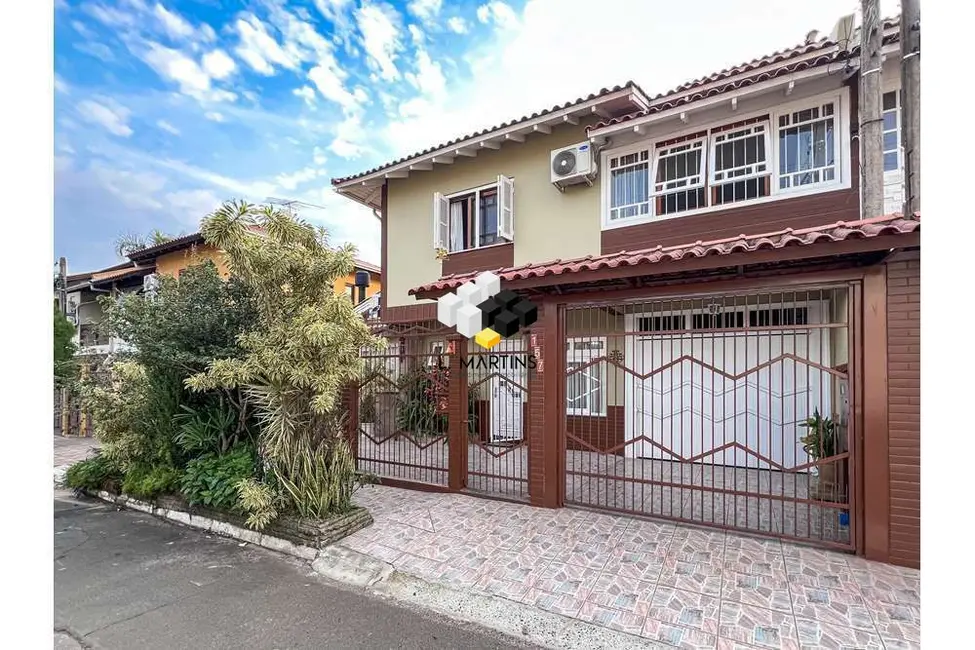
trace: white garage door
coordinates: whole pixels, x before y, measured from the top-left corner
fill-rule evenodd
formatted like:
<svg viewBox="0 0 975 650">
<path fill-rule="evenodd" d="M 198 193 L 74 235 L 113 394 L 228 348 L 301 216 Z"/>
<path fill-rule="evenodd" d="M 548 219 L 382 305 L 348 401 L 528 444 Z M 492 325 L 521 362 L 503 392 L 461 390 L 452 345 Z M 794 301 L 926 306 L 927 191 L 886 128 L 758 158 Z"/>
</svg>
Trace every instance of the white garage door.
<svg viewBox="0 0 975 650">
<path fill-rule="evenodd" d="M 830 414 L 831 376 L 815 365 L 829 366 L 829 330 L 801 326 L 827 323 L 828 302 L 819 300 L 760 306 L 703 309 L 627 315 L 626 330 L 650 333 L 627 337 L 627 358 L 635 375 L 626 379 L 626 436 L 638 441 L 627 447 L 627 456 L 745 467 L 788 469 L 810 461 L 798 439 L 807 433 L 799 425 L 818 408 L 822 414 Z"/>
</svg>

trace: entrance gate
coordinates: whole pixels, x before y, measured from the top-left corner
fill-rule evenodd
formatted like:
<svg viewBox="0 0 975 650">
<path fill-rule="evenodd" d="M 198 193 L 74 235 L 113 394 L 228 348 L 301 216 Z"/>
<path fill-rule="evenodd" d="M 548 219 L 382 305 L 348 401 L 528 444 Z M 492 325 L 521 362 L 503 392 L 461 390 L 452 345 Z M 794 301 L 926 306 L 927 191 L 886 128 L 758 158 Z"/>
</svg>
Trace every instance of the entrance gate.
<svg viewBox="0 0 975 650">
<path fill-rule="evenodd" d="M 565 391 L 566 503 L 818 543 L 851 550 L 855 542 L 853 508 L 856 428 L 852 416 L 850 374 L 854 319 L 848 286 L 737 295 L 705 295 L 640 302 L 574 305 L 565 312 Z"/>
</svg>

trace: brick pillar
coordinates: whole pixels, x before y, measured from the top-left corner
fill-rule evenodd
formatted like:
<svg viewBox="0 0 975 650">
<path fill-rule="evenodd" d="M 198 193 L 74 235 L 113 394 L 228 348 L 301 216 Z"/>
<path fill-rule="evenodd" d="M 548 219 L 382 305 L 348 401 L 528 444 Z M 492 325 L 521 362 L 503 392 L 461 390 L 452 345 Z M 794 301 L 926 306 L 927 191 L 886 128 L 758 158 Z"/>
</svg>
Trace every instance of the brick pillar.
<svg viewBox="0 0 975 650">
<path fill-rule="evenodd" d="M 448 395 L 448 488 L 458 491 L 464 489 L 467 483 L 468 457 L 468 432 L 469 422 L 467 369 L 465 363 L 467 356 L 467 340 L 458 336 L 449 336 L 447 340 L 449 376 Z"/>
<path fill-rule="evenodd" d="M 563 438 L 564 420 L 564 374 L 562 370 L 564 363 L 563 346 L 558 304 L 547 302 L 540 303 L 538 320 L 529 333 L 529 353 L 536 355 L 536 366 L 529 374 L 528 398 L 529 486 L 530 502 L 534 505 L 552 508 L 562 507 L 564 499 L 564 442 Z"/>
<path fill-rule="evenodd" d="M 353 458 L 357 458 L 358 454 L 359 426 L 359 382 L 350 382 L 343 390 L 340 398 L 341 402 L 341 408 L 345 413 L 345 437 L 352 453 Z"/>
</svg>

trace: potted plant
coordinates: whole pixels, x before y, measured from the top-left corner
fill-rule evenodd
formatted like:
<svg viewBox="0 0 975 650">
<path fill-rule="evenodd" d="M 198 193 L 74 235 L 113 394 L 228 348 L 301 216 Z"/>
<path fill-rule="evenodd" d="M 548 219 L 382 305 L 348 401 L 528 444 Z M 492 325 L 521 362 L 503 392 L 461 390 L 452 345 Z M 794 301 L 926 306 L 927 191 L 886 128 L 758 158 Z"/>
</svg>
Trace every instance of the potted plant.
<svg viewBox="0 0 975 650">
<path fill-rule="evenodd" d="M 808 433 L 800 438 L 803 448 L 812 459 L 817 461 L 833 457 L 839 453 L 839 428 L 836 422 L 829 417 L 823 417 L 817 408 L 812 416 L 798 426 L 808 429 Z M 817 466 L 819 482 L 818 487 L 818 497 L 822 500 L 836 500 L 831 497 L 842 493 L 837 482 L 837 466 L 836 462 L 832 462 Z"/>
</svg>

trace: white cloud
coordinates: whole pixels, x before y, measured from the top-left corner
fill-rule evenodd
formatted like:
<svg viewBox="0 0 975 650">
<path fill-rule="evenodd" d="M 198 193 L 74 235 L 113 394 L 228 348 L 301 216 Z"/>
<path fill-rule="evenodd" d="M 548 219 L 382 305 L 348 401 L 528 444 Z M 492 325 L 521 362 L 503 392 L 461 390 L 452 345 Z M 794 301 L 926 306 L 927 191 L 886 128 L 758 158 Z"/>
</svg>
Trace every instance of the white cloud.
<svg viewBox="0 0 975 650">
<path fill-rule="evenodd" d="M 477 8 L 477 16 L 480 22 L 484 23 L 488 23 L 492 21 L 497 24 L 500 29 L 515 28 L 518 24 L 518 17 L 515 11 L 507 4 L 500 0 L 492 0 L 490 2 Z"/>
<path fill-rule="evenodd" d="M 197 230 L 201 220 L 220 206 L 223 201 L 213 191 L 202 189 L 183 190 L 167 193 L 163 198 L 170 208 L 170 212 L 189 227 Z"/>
<path fill-rule="evenodd" d="M 402 46 L 399 35 L 400 31 L 400 15 L 389 4 L 368 2 L 357 10 L 356 17 L 363 39 L 363 45 L 369 57 L 368 64 L 379 72 L 382 79 L 388 81 L 394 81 L 400 76 L 395 61 Z"/>
<path fill-rule="evenodd" d="M 314 164 L 320 166 L 324 165 L 327 160 L 323 150 L 317 146 L 313 150 L 313 160 Z"/>
<path fill-rule="evenodd" d="M 292 91 L 294 95 L 302 98 L 309 107 L 314 107 L 316 98 L 315 92 L 312 87 L 305 85 Z"/>
<path fill-rule="evenodd" d="M 452 32 L 459 34 L 467 33 L 469 29 L 468 25 L 464 18 L 459 16 L 455 16 L 448 19 L 447 26 Z"/>
<path fill-rule="evenodd" d="M 223 79 L 229 76 L 234 72 L 236 65 L 232 58 L 226 54 L 223 50 L 217 49 L 205 54 L 202 60 L 203 67 L 212 78 L 219 79 Z"/>
<path fill-rule="evenodd" d="M 70 94 L 70 89 L 68 85 L 61 76 L 55 73 L 54 78 L 54 88 L 55 92 L 65 94 Z"/>
<path fill-rule="evenodd" d="M 99 125 L 112 134 L 123 137 L 128 137 L 132 135 L 133 131 L 127 124 L 130 114 L 128 109 L 107 98 L 103 98 L 99 101 L 83 100 L 77 105 L 77 109 L 82 118 L 87 122 Z"/>
<path fill-rule="evenodd" d="M 88 171 L 98 184 L 119 198 L 124 205 L 134 210 L 147 209 L 159 209 L 164 206 L 153 196 L 166 185 L 166 177 L 153 172 L 141 172 L 115 169 L 100 161 L 93 161 L 89 166 Z"/>
<path fill-rule="evenodd" d="M 213 111 L 209 111 L 204 114 L 205 118 L 212 121 L 220 123 L 225 121 L 224 117 L 221 113 Z"/>
<path fill-rule="evenodd" d="M 408 6 L 409 11 L 423 21 L 431 21 L 439 14 L 443 0 L 412 0 Z"/>
<path fill-rule="evenodd" d="M 212 27 L 206 23 L 202 23 L 199 28 L 201 37 L 204 41 L 209 42 L 213 42 L 216 38 L 216 33 Z"/>
<path fill-rule="evenodd" d="M 254 200 L 262 200 L 266 197 L 275 193 L 276 185 L 263 181 L 255 181 L 251 182 L 234 179 L 181 161 L 170 159 L 158 159 L 146 156 L 145 161 L 176 172 L 184 176 L 232 193 L 238 198 L 244 198 Z"/>
<path fill-rule="evenodd" d="M 132 27 L 136 25 L 138 21 L 138 17 L 135 13 L 131 13 L 97 3 L 82 4 L 82 10 L 87 13 L 100 22 L 111 27 Z"/>
<path fill-rule="evenodd" d="M 348 74 L 341 68 L 333 57 L 330 55 L 322 58 L 321 63 L 313 68 L 308 72 L 308 78 L 316 87 L 323 97 L 339 104 L 346 113 L 355 112 L 368 97 L 364 89 L 360 88 L 350 91 L 345 87 L 344 82 Z"/>
<path fill-rule="evenodd" d="M 421 28 L 411 23 L 408 27 L 409 33 L 410 31 L 412 41 L 414 45 L 420 45 L 424 43 L 426 37 L 424 33 Z"/>
<path fill-rule="evenodd" d="M 194 60 L 180 51 L 151 42 L 147 42 L 147 50 L 140 52 L 141 58 L 162 77 L 178 84 L 181 93 L 202 101 L 231 101 L 236 98 L 236 94 L 226 90 L 213 88 L 209 73 Z"/>
<path fill-rule="evenodd" d="M 113 62 L 116 57 L 110 48 L 104 44 L 97 41 L 87 41 L 74 44 L 75 49 L 83 53 L 88 54 L 105 62 Z"/>
<path fill-rule="evenodd" d="M 173 39 L 186 39 L 194 35 L 195 31 L 192 25 L 182 17 L 179 13 L 167 10 L 162 4 L 156 4 L 154 8 L 153 13 L 165 32 Z"/>
<path fill-rule="evenodd" d="M 325 171 L 314 167 L 307 167 L 291 174 L 282 174 L 276 177 L 275 181 L 281 187 L 286 190 L 291 191 L 323 174 Z"/>
<path fill-rule="evenodd" d="M 406 79 L 422 93 L 429 96 L 440 96 L 446 88 L 446 81 L 439 63 L 432 60 L 429 54 L 424 49 L 418 49 L 416 53 L 416 73 L 406 73 Z"/>
<path fill-rule="evenodd" d="M 71 21 L 71 25 L 78 34 L 87 39 L 93 39 L 97 37 L 94 31 L 82 22 L 77 20 Z"/>
<path fill-rule="evenodd" d="M 180 131 L 174 126 L 168 122 L 164 120 L 159 120 L 155 123 L 159 128 L 170 133 L 170 134 L 178 136 L 180 135 Z"/>
<path fill-rule="evenodd" d="M 350 159 L 358 158 L 368 150 L 365 144 L 367 134 L 358 115 L 350 115 L 335 127 L 334 131 L 335 137 L 328 149 L 341 158 Z"/>
<path fill-rule="evenodd" d="M 256 17 L 248 14 L 236 21 L 236 28 L 240 39 L 240 43 L 236 50 L 237 55 L 250 65 L 252 69 L 260 74 L 267 76 L 273 75 L 275 70 L 274 64 L 290 69 L 295 69 L 298 65 L 296 58 L 285 51 L 277 41 L 269 33 L 265 24 Z"/>
</svg>

